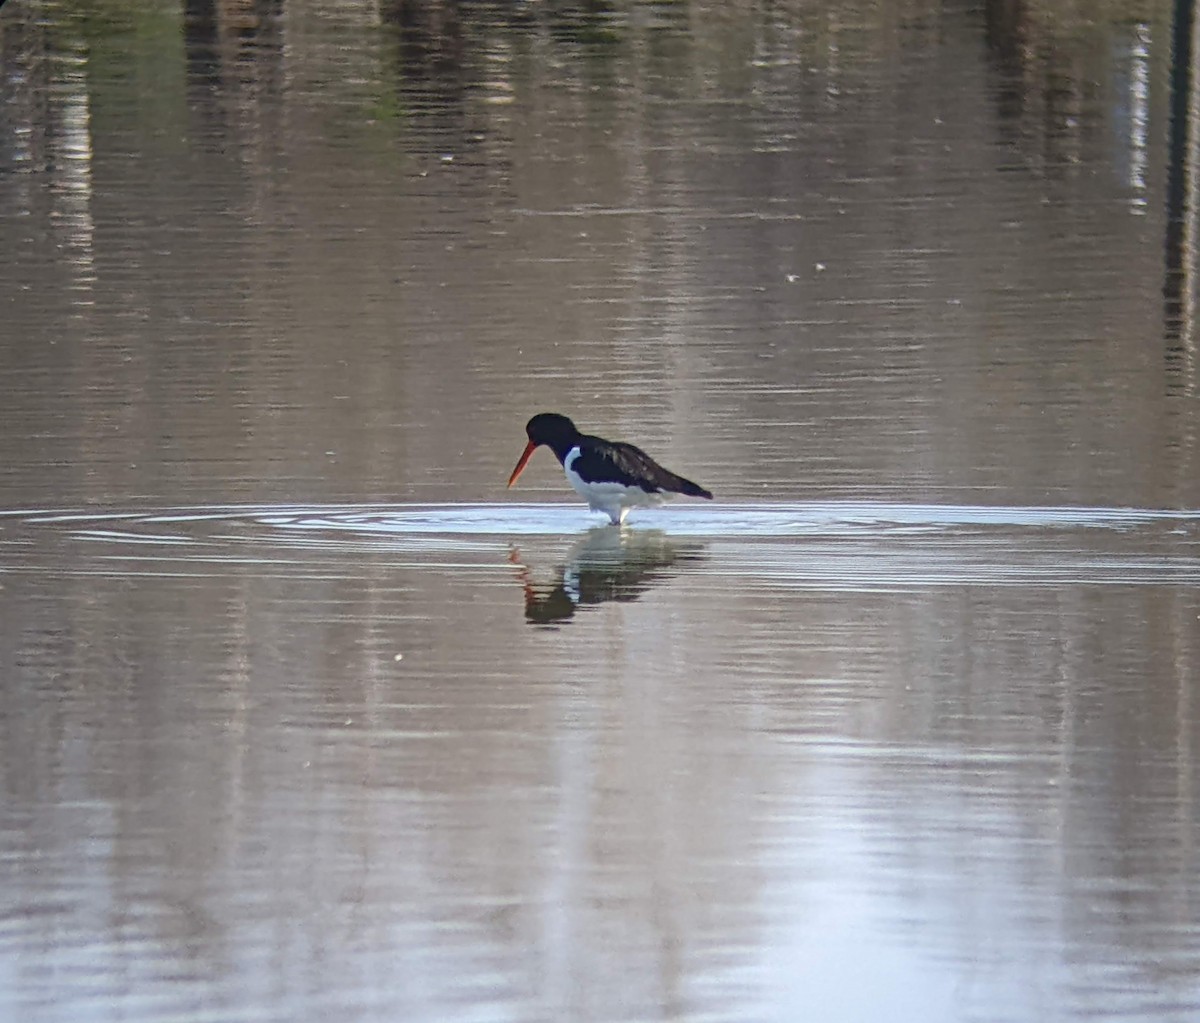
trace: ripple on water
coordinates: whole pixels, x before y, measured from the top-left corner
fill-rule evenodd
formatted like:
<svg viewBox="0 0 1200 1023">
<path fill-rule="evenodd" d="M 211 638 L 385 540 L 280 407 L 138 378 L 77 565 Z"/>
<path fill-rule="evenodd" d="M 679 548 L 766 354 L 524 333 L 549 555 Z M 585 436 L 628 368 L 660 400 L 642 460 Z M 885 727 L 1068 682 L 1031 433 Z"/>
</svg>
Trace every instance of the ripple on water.
<svg viewBox="0 0 1200 1023">
<path fill-rule="evenodd" d="M 638 511 L 630 519 L 630 528 L 661 529 L 675 535 L 703 537 L 871 536 L 917 533 L 934 534 L 958 527 L 978 526 L 1125 530 L 1154 524 L 1173 523 L 1183 527 L 1200 527 L 1200 512 L 1126 508 L 935 505 L 856 502 L 754 503 L 750 504 L 674 505 Z M 565 535 L 596 525 L 602 518 L 577 505 L 537 504 L 461 504 L 333 509 L 282 509 L 262 512 L 261 521 L 281 527 L 354 529 L 385 533 L 401 532 L 515 535 Z"/>
<path fill-rule="evenodd" d="M 885 589 L 945 585 L 1200 584 L 1200 512 L 1137 508 L 940 505 L 858 502 L 671 505 L 638 513 L 631 531 L 704 542 L 708 555 L 700 572 L 785 586 Z M 0 514 L 0 570 L 37 570 L 39 552 L 58 546 L 60 571 L 65 548 L 77 571 L 95 570 L 98 563 L 133 574 L 166 567 L 236 562 L 263 565 L 302 565 L 320 558 L 324 566 L 344 555 L 410 556 L 405 565 L 494 569 L 516 539 L 571 542 L 597 529 L 599 517 L 574 504 L 425 504 L 421 505 L 224 506 L 123 511 L 54 510 Z M 354 571 L 348 562 L 339 571 Z"/>
</svg>

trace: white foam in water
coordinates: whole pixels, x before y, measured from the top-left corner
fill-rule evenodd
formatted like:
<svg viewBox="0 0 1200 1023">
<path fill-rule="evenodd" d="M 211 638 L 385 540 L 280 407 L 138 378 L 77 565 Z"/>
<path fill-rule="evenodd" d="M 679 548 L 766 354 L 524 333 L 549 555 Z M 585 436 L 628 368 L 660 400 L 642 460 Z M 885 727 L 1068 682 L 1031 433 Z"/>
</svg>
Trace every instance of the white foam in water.
<svg viewBox="0 0 1200 1023">
<path fill-rule="evenodd" d="M 989 526 L 997 527 L 1127 529 L 1159 522 L 1200 525 L 1200 512 L 1125 508 L 1116 508 L 884 504 L 864 502 L 811 502 L 763 504 L 676 505 L 638 511 L 630 516 L 626 528 L 657 529 L 673 535 L 700 537 L 779 537 L 813 535 L 895 535 L 903 532 L 934 534 L 956 527 Z M 281 528 L 344 529 L 390 533 L 430 533 L 492 535 L 570 535 L 605 523 L 605 518 L 578 505 L 536 504 L 437 505 L 285 509 L 257 514 L 258 521 Z"/>
</svg>

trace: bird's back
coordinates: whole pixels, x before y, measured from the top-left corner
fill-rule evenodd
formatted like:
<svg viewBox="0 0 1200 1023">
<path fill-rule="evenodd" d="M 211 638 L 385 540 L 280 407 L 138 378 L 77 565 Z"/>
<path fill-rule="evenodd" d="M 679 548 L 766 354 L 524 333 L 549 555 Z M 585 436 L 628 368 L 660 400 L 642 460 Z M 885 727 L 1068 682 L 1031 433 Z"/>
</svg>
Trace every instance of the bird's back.
<svg viewBox="0 0 1200 1023">
<path fill-rule="evenodd" d="M 639 487 L 647 493 L 669 492 L 711 499 L 713 494 L 697 484 L 666 469 L 635 445 L 624 442 L 611 442 L 592 436 L 584 436 L 579 445 L 581 454 L 574 464 L 574 471 L 588 482 L 616 482 Z"/>
</svg>

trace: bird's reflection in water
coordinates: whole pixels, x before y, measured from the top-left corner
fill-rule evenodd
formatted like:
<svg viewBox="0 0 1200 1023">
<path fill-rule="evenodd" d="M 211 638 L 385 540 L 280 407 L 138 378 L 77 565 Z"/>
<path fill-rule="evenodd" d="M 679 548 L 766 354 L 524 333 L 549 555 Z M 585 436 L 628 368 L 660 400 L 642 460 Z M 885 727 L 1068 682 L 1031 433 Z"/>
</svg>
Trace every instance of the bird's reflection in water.
<svg viewBox="0 0 1200 1023">
<path fill-rule="evenodd" d="M 556 624 L 572 618 L 578 608 L 613 601 L 633 602 L 658 583 L 672 577 L 690 563 L 696 563 L 704 557 L 703 543 L 680 543 L 655 530 L 642 530 L 605 526 L 591 529 L 569 551 L 566 560 L 555 569 L 552 580 L 536 582 L 532 568 L 523 562 L 519 547 L 512 547 L 509 558 L 518 568 L 525 595 L 525 619 L 531 624 Z"/>
</svg>

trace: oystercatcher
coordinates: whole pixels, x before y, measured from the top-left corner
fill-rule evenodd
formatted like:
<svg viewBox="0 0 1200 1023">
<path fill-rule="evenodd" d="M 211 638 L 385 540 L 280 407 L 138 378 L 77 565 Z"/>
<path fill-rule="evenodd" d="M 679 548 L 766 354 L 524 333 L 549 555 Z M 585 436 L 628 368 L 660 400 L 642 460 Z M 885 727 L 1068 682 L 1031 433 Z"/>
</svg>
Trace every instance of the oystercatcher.
<svg viewBox="0 0 1200 1023">
<path fill-rule="evenodd" d="M 541 413 L 531 418 L 526 427 L 528 443 L 509 479 L 508 487 L 513 485 L 536 449 L 543 444 L 549 446 L 563 466 L 568 482 L 587 502 L 591 509 L 605 513 L 614 525 L 622 524 L 630 508 L 656 505 L 675 493 L 709 499 L 713 496 L 708 490 L 665 469 L 634 445 L 582 434 L 568 417 L 554 413 Z"/>
</svg>

